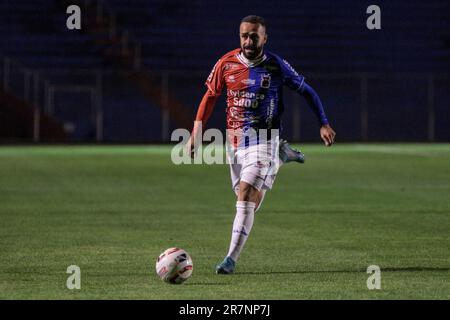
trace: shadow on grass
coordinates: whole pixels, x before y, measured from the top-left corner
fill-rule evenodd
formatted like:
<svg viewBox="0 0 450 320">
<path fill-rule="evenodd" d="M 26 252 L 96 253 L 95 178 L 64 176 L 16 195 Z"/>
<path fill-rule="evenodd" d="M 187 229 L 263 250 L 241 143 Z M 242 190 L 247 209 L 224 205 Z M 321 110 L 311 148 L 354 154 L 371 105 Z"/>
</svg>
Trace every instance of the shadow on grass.
<svg viewBox="0 0 450 320">
<path fill-rule="evenodd" d="M 365 273 L 367 269 L 356 269 L 354 270 L 304 270 L 282 271 L 274 271 L 252 272 L 239 272 L 236 274 L 249 275 L 277 274 L 309 274 L 332 273 Z M 380 267 L 381 272 L 435 272 L 450 271 L 450 267 L 384 267 Z"/>
<path fill-rule="evenodd" d="M 204 286 L 202 285 L 211 286 L 218 285 L 222 286 L 225 285 L 229 285 L 233 283 L 214 282 L 200 283 L 191 282 L 187 282 L 189 283 L 184 283 L 184 285 L 191 286 Z"/>
</svg>

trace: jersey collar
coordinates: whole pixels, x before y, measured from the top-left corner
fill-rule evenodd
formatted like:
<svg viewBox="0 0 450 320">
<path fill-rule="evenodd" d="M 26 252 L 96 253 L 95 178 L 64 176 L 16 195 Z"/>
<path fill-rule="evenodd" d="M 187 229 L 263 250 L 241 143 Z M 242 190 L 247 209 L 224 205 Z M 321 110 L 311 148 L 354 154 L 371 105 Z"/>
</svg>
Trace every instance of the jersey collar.
<svg viewBox="0 0 450 320">
<path fill-rule="evenodd" d="M 267 59 L 267 56 L 264 54 L 258 58 L 254 60 L 250 60 L 245 57 L 242 52 L 240 52 L 236 54 L 237 59 L 243 64 L 248 67 L 254 67 L 258 65 Z"/>
</svg>

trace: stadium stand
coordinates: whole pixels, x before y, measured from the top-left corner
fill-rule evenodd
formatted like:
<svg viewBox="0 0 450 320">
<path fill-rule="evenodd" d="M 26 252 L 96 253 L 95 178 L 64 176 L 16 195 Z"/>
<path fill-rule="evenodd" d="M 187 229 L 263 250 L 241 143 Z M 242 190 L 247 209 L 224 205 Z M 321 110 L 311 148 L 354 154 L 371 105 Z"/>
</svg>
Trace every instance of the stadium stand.
<svg viewBox="0 0 450 320">
<path fill-rule="evenodd" d="M 10 117 L 18 98 L 23 100 L 20 113 L 27 112 L 30 119 L 37 105 L 43 116 L 58 122 L 66 141 L 145 142 L 168 141 L 172 128 L 189 127 L 204 89 L 203 83 L 215 61 L 224 53 L 238 46 L 237 26 L 242 16 L 250 13 L 264 16 L 268 22 L 269 42 L 267 48 L 285 57 L 320 93 L 330 118 L 339 133 L 339 141 L 391 141 L 449 141 L 450 97 L 450 3 L 442 1 L 414 1 L 405 2 L 379 1 L 382 11 L 382 30 L 370 31 L 366 28 L 366 3 L 352 1 L 277 1 L 255 6 L 259 2 L 230 0 L 225 2 L 162 0 L 56 1 L 32 0 L 14 1 L 0 1 L 0 54 L 3 58 L 1 72 L 3 86 L 1 111 L 4 123 Z M 285 134 L 288 139 L 317 142 L 317 127 L 313 117 L 302 100 L 287 92 Z M 66 29 L 66 6 L 77 3 L 82 9 L 82 30 L 74 31 Z M 208 126 L 224 128 L 223 111 L 225 106 L 222 100 Z M 18 140 L 33 139 L 33 130 L 27 130 Z M 35 94 L 33 80 L 36 73 L 40 78 Z M 392 122 L 385 123 L 386 113 L 391 115 Z"/>
</svg>

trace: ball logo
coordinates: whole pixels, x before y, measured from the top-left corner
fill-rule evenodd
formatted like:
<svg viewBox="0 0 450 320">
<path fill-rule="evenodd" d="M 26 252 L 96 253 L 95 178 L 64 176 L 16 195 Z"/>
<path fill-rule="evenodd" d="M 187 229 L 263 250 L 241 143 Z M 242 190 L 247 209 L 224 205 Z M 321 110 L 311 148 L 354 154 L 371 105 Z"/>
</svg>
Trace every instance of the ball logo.
<svg viewBox="0 0 450 320">
<path fill-rule="evenodd" d="M 163 267 L 158 271 L 157 272 L 160 277 L 162 277 L 168 273 L 168 270 L 166 266 Z"/>
<path fill-rule="evenodd" d="M 188 271 L 191 270 L 193 270 L 193 266 L 191 265 L 187 265 L 189 266 L 186 266 L 178 272 L 180 273 L 178 274 L 183 274 Z"/>
</svg>

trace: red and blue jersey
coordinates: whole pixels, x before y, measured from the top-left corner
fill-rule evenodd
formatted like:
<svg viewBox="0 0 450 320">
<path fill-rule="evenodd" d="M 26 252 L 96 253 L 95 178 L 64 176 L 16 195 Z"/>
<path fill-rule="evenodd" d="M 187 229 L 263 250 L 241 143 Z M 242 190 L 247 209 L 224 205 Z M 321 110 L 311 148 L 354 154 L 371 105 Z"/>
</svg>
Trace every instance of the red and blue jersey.
<svg viewBox="0 0 450 320">
<path fill-rule="evenodd" d="M 281 129 L 281 116 L 283 112 L 283 85 L 301 93 L 305 84 L 304 77 L 298 74 L 287 62 L 278 56 L 267 51 L 258 59 L 249 61 L 241 54 L 241 49 L 236 49 L 222 56 L 215 65 L 206 82 L 209 91 L 216 96 L 220 95 L 225 85 L 227 92 L 227 129 L 236 129 L 245 130 L 249 128 L 257 129 Z"/>
</svg>

